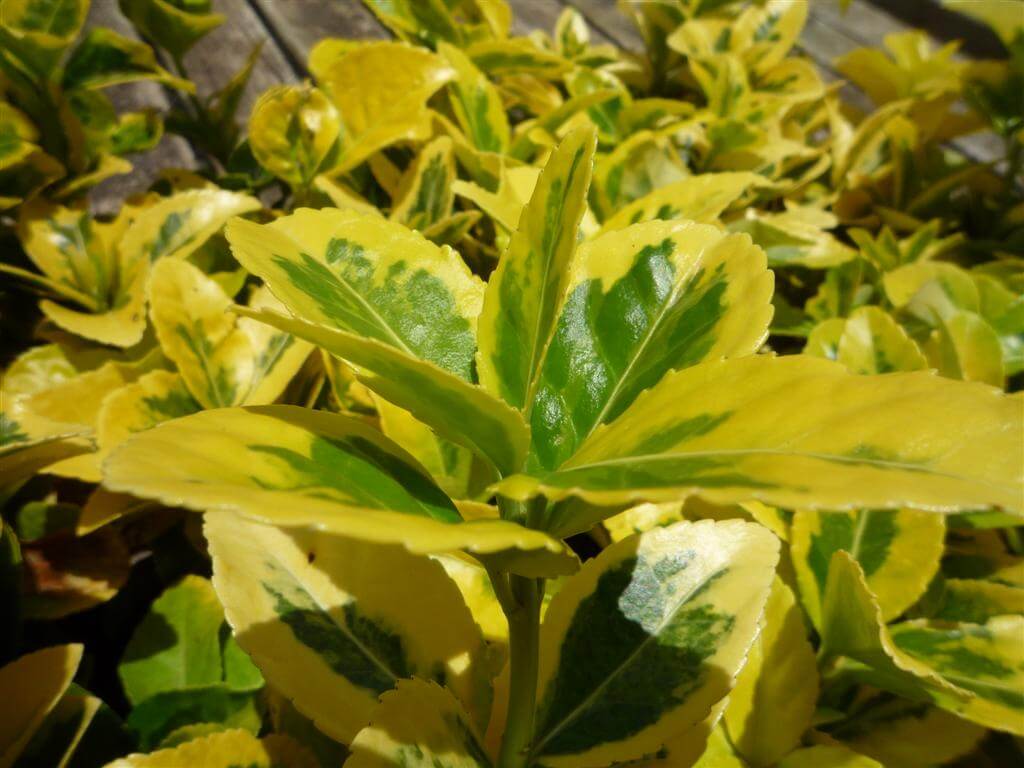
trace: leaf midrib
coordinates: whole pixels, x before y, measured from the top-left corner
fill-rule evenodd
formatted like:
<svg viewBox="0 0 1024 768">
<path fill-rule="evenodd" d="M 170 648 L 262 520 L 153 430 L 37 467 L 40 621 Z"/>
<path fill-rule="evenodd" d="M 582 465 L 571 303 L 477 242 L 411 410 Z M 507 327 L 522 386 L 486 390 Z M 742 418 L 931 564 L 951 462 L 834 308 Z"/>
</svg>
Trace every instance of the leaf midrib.
<svg viewBox="0 0 1024 768">
<path fill-rule="evenodd" d="M 557 471 L 547 476 L 550 477 L 567 472 L 621 464 L 672 460 L 695 457 L 759 455 L 776 455 L 790 457 L 805 457 L 840 463 L 867 465 L 910 471 L 957 480 L 970 482 L 988 487 L 1009 489 L 1014 487 L 997 483 L 991 481 L 940 470 L 908 462 L 850 457 L 834 454 L 806 451 L 770 449 L 723 449 L 712 450 L 654 454 L 645 454 L 608 459 L 571 466 L 565 465 Z"/>
<path fill-rule="evenodd" d="M 647 634 L 642 642 L 618 665 L 611 672 L 606 678 L 536 744 L 531 751 L 531 757 L 540 754 L 543 747 L 555 736 L 587 710 L 596 699 L 610 684 L 613 680 L 635 661 L 637 657 L 653 640 L 658 639 L 667 626 L 684 606 L 688 604 L 695 594 L 711 581 L 715 574 L 708 574 L 689 590 L 660 623 L 654 631 Z"/>
<path fill-rule="evenodd" d="M 305 584 L 292 568 L 279 557 L 272 554 L 275 560 L 302 589 L 319 609 L 330 619 L 331 623 L 338 627 L 365 656 L 370 661 L 393 680 L 397 681 L 400 677 L 386 665 L 387 664 L 370 651 L 360 639 L 353 634 L 347 624 L 338 622 L 328 608 L 324 606 L 316 595 L 310 591 Z M 335 672 L 354 687 L 361 688 L 348 677 Z M 357 602 L 354 598 L 352 602 Z"/>
</svg>

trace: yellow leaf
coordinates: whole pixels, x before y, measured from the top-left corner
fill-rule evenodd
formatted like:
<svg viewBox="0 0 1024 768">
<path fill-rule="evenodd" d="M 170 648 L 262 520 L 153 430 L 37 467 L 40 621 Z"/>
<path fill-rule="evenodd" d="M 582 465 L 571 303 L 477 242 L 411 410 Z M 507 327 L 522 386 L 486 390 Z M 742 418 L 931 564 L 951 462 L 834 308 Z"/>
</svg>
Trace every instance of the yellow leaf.
<svg viewBox="0 0 1024 768">
<path fill-rule="evenodd" d="M 6 693 L 0 700 L 0 768 L 10 768 L 45 718 L 65 692 L 76 672 L 83 653 L 81 644 L 51 647 L 28 654 L 0 668 L 0 689 Z"/>
<path fill-rule="evenodd" d="M 457 589 L 438 563 L 392 546 L 378 546 L 315 532 L 287 531 L 249 522 L 235 515 L 208 515 L 204 528 L 213 558 L 214 585 L 239 645 L 249 653 L 268 681 L 292 700 L 297 708 L 329 736 L 348 744 L 370 720 L 378 696 L 404 677 L 444 680 L 478 722 L 484 719 L 491 703 L 483 640 Z"/>
</svg>

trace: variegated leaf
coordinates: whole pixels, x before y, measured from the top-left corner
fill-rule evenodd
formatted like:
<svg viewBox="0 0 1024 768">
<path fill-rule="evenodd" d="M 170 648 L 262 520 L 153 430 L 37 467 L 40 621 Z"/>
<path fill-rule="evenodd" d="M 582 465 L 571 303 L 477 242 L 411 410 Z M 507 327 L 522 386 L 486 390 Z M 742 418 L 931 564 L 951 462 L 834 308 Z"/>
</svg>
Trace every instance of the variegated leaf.
<svg viewBox="0 0 1024 768">
<path fill-rule="evenodd" d="M 482 152 L 504 153 L 508 151 L 510 139 L 510 128 L 504 105 L 495 85 L 480 71 L 463 51 L 446 43 L 441 43 L 437 50 L 455 70 L 455 78 L 448 84 L 453 113 L 460 126 L 475 148 Z"/>
<path fill-rule="evenodd" d="M 118 0 L 121 10 L 146 39 L 152 40 L 178 58 L 182 57 L 195 43 L 225 20 L 222 14 L 211 12 L 211 3 L 175 3 L 162 0 Z"/>
<path fill-rule="evenodd" d="M 400 225 L 351 211 L 303 209 L 268 226 L 237 219 L 228 226 L 227 233 L 234 255 L 251 272 L 263 278 L 274 293 L 296 317 L 327 328 L 346 331 L 389 344 L 415 358 L 431 362 L 468 381 L 472 381 L 476 321 L 483 299 L 483 286 L 451 249 L 439 247 Z"/>
<path fill-rule="evenodd" d="M 474 64 L 490 77 L 502 77 L 518 74 L 530 74 L 543 78 L 556 78 L 570 68 L 570 63 L 560 56 L 540 48 L 529 37 L 518 37 L 502 40 L 488 40 L 475 42 L 465 50 Z"/>
<path fill-rule="evenodd" d="M 661 187 L 619 209 L 602 224 L 602 231 L 617 229 L 636 223 L 659 219 L 665 220 L 682 219 L 711 223 L 750 189 L 764 183 L 763 176 L 747 172 L 726 172 L 695 175 Z"/>
<path fill-rule="evenodd" d="M 832 556 L 822 610 L 820 657 L 847 656 L 866 666 L 868 673 L 882 687 L 908 697 L 939 702 L 963 702 L 970 698 L 970 693 L 947 680 L 927 663 L 919 660 L 899 647 L 884 622 L 879 604 L 869 589 L 862 568 L 850 554 L 840 549 Z"/>
<path fill-rule="evenodd" d="M 594 503 L 613 504 L 639 499 L 668 501 L 696 493 L 719 504 L 753 499 L 783 507 L 809 507 L 830 509 L 914 507 L 938 511 L 994 506 L 1015 514 L 1024 514 L 1019 446 L 1022 441 L 1024 398 L 981 385 L 957 382 L 921 372 L 867 378 L 851 375 L 836 363 L 804 356 L 754 357 L 706 363 L 667 375 L 611 424 L 596 431 L 559 470 L 536 478 L 516 475 L 496 486 L 505 495 L 523 499 L 541 492 L 551 499 L 579 496 Z M 571 530 L 586 530 L 594 520 L 576 520 Z"/>
<path fill-rule="evenodd" d="M 941 319 L 923 347 L 931 364 L 943 375 L 968 381 L 977 381 L 1001 387 L 1005 380 L 1002 345 L 999 336 L 993 327 L 977 314 L 969 311 L 958 311 Z"/>
<path fill-rule="evenodd" d="M 767 214 L 749 207 L 745 217 L 729 224 L 730 230 L 748 233 L 756 243 L 766 251 L 770 265 L 774 267 L 801 266 L 814 269 L 833 267 L 851 260 L 857 256 L 857 251 L 841 242 L 827 231 L 839 225 L 838 219 L 830 213 L 812 206 L 801 206 L 789 204 L 784 212 Z"/>
<path fill-rule="evenodd" d="M 488 462 L 501 474 L 513 473 L 525 461 L 529 440 L 529 432 L 520 414 L 479 387 L 429 362 L 411 356 L 386 343 L 267 311 L 256 313 L 236 306 L 236 312 L 268 324 L 319 346 L 325 351 L 342 358 L 357 367 L 356 378 L 365 387 L 409 412 L 443 437 L 469 449 Z"/>
<path fill-rule="evenodd" d="M 456 499 L 471 497 L 470 486 L 473 458 L 471 452 L 438 436 L 429 426 L 415 418 L 411 413 L 381 397 L 375 397 L 374 401 L 382 432 L 409 453 L 428 470 L 440 487 L 451 497 Z"/>
<path fill-rule="evenodd" d="M 455 178 L 455 169 L 451 140 L 446 137 L 440 137 L 425 146 L 406 172 L 393 206 L 390 218 L 408 227 L 425 233 L 427 229 L 449 215 L 454 199 L 452 184 Z"/>
<path fill-rule="evenodd" d="M 177 259 L 162 259 L 152 268 L 149 284 L 151 318 L 163 351 L 176 365 L 193 396 L 206 409 L 242 404 L 254 378 L 254 356 L 247 336 L 236 327 L 236 317 L 226 309 L 233 303 L 218 284 L 188 262 Z"/>
<path fill-rule="evenodd" d="M 207 515 L 205 531 L 213 559 L 215 588 L 240 646 L 248 652 L 269 682 L 291 699 L 299 710 L 331 737 L 348 744 L 370 720 L 379 695 L 393 688 L 398 680 L 413 676 L 446 682 L 478 722 L 486 716 L 489 700 L 483 640 L 457 589 L 437 562 L 410 554 L 399 547 L 372 546 L 360 541 L 313 532 L 287 532 L 230 515 Z"/>
<path fill-rule="evenodd" d="M 249 142 L 255 159 L 271 173 L 294 187 L 308 185 L 328 158 L 341 134 L 341 119 L 337 110 L 323 92 L 307 83 L 299 85 L 280 85 L 265 92 L 254 105 L 249 124 Z"/>
<path fill-rule="evenodd" d="M 38 147 L 35 142 L 39 139 L 39 132 L 31 121 L 24 113 L 5 101 L 0 101 L 0 172 L 18 164 L 37 151 Z"/>
<path fill-rule="evenodd" d="M 533 440 L 532 459 L 536 467 L 551 470 L 568 460 L 599 426 L 613 421 L 627 409 L 639 393 L 660 381 L 666 373 L 710 360 L 747 355 L 757 350 L 766 336 L 771 313 L 772 275 L 767 271 L 764 254 L 744 236 L 725 236 L 715 227 L 684 222 L 655 221 L 611 232 L 583 244 L 574 258 L 565 285 L 565 295 L 536 378 L 534 399 L 529 405 Z"/>
<path fill-rule="evenodd" d="M 929 768 L 936 765 L 944 765 L 966 756 L 986 734 L 984 728 L 928 704 L 901 699 L 882 694 L 878 703 L 863 707 L 834 730 L 835 735 L 859 753 L 872 758 L 888 768 Z"/>
<path fill-rule="evenodd" d="M 479 322 L 479 348 L 477 367 L 482 385 L 515 408 L 526 409 L 531 405 L 545 348 L 555 326 L 556 303 L 565 291 L 569 277 L 568 265 L 576 244 L 577 231 L 584 212 L 595 142 L 593 130 L 577 129 L 563 141 L 547 162 L 508 246 L 488 284 Z"/>
<path fill-rule="evenodd" d="M 0 768 L 11 768 L 35 732 L 69 686 L 82 658 L 83 649 L 82 645 L 65 645 L 45 648 L 23 656 L 0 668 L 0 689 L 6 692 L 0 699 Z"/>
<path fill-rule="evenodd" d="M 778 763 L 778 768 L 885 768 L 883 765 L 864 755 L 859 754 L 843 746 L 829 745 L 820 745 L 795 750 Z"/>
<path fill-rule="evenodd" d="M 754 765 L 773 765 L 798 746 L 805 731 L 810 727 L 818 696 L 818 672 L 814 652 L 807 636 L 807 629 L 792 591 L 777 577 L 772 586 L 762 621 L 763 627 L 750 649 L 747 661 L 738 677 L 724 714 L 724 721 L 731 741 L 739 753 Z"/>
<path fill-rule="evenodd" d="M 120 241 L 119 246 L 122 258 L 153 262 L 162 257 L 184 258 L 194 252 L 208 239 L 219 231 L 230 218 L 260 209 L 262 204 L 254 197 L 215 188 L 205 188 L 178 192 L 145 209 L 137 216 Z"/>
<path fill-rule="evenodd" d="M 107 488 L 198 510 L 232 511 L 267 524 L 316 529 L 371 542 L 402 544 L 415 553 L 433 553 L 459 549 L 500 559 L 512 570 L 525 569 L 529 575 L 551 575 L 573 571 L 576 559 L 557 541 L 540 532 L 499 520 L 463 521 L 454 505 L 410 456 L 359 418 L 289 406 L 265 406 L 206 411 L 170 422 L 133 436 L 113 451 L 105 463 L 104 482 Z"/>
<path fill-rule="evenodd" d="M 344 764 L 345 768 L 488 768 L 491 764 L 481 745 L 481 740 L 471 719 L 451 692 L 436 683 L 414 678 L 399 681 L 395 690 L 385 693 L 373 713 L 372 721 L 358 733 L 350 748 L 351 754 Z"/>
<path fill-rule="evenodd" d="M 942 515 L 902 508 L 898 510 L 863 510 L 852 512 L 827 512 L 797 511 L 792 520 L 791 551 L 793 564 L 803 603 L 814 625 L 821 627 L 821 609 L 833 553 L 843 549 L 861 565 L 869 587 L 879 603 L 884 620 L 889 621 L 899 616 L 922 596 L 938 570 L 945 539 L 945 525 Z"/>
<path fill-rule="evenodd" d="M 923 370 L 930 367 L 919 347 L 890 315 L 878 307 L 867 306 L 856 309 L 846 318 L 832 318 L 816 326 L 808 338 L 804 353 L 835 360 L 845 365 L 850 372 L 860 374 L 873 374 L 906 371 Z"/>
<path fill-rule="evenodd" d="M 901 651 L 933 669 L 946 680 L 972 695 L 968 698 L 951 700 L 943 696 L 937 703 L 962 717 L 989 728 L 1024 737 L 1024 642 L 1024 615 L 992 617 L 986 624 L 951 624 L 944 622 L 910 621 L 891 627 L 892 640 Z"/>
<path fill-rule="evenodd" d="M 259 740 L 247 730 L 232 728 L 205 735 L 201 735 L 173 746 L 157 750 L 148 754 L 132 754 L 109 763 L 105 768 L 180 768 L 185 765 L 194 768 L 235 768 L 240 765 L 249 768 L 316 768 L 318 763 L 313 754 L 303 746 L 284 735 L 274 733 Z"/>
<path fill-rule="evenodd" d="M 455 76 L 455 72 L 441 57 L 426 50 L 395 42 L 371 42 L 353 49 L 328 65 L 321 78 L 321 83 L 339 110 L 344 127 L 344 138 L 341 155 L 334 170 L 339 172 L 351 169 L 379 150 L 398 141 L 426 139 L 429 134 L 430 121 L 426 100 Z M 360 88 L 351 87 L 358 81 Z"/>
<path fill-rule="evenodd" d="M 1005 615 L 1024 615 L 1024 588 L 1006 584 L 975 579 L 963 579 L 951 578 L 943 580 L 937 609 L 928 613 L 930 617 L 937 620 L 983 624 L 992 618 Z"/>
<path fill-rule="evenodd" d="M 761 526 L 735 521 L 695 523 L 684 522 L 626 539 L 605 550 L 565 583 L 552 600 L 542 625 L 539 685 L 540 701 L 531 756 L 545 766 L 600 766 L 653 753 L 667 738 L 704 720 L 713 705 L 728 693 L 755 637 L 778 556 L 778 541 Z"/>
<path fill-rule="evenodd" d="M 589 195 L 597 217 L 603 221 L 611 217 L 620 209 L 643 198 L 658 189 L 683 180 L 690 175 L 669 138 L 653 131 L 639 131 L 616 146 L 610 153 L 600 156 L 595 163 L 593 185 Z"/>
</svg>

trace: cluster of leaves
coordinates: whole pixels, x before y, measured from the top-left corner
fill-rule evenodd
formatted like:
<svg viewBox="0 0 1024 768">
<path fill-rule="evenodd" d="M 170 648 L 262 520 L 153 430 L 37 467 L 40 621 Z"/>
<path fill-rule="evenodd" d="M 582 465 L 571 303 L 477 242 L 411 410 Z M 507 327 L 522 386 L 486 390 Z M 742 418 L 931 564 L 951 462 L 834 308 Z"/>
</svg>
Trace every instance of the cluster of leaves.
<svg viewBox="0 0 1024 768">
<path fill-rule="evenodd" d="M 129 135 L 160 136 L 158 115 L 115 116 L 96 88 L 142 75 L 190 93 L 183 54 L 222 20 L 204 0 L 122 0 L 122 10 L 176 72 L 162 70 L 149 47 L 94 29 L 65 57 L 86 15 L 82 2 L 2 2 L 0 173 L 21 253 L 0 269 L 39 294 L 33 345 L 12 351 L 0 388 L 0 608 L 5 628 L 0 676 L 0 766 L 490 767 L 639 765 L 685 767 L 1006 765 L 1020 759 L 1024 726 L 1024 397 L 1018 392 L 1024 367 L 1024 17 L 1012 2 L 953 3 L 993 24 L 1010 54 L 1000 61 L 964 61 L 915 32 L 842 57 L 836 68 L 875 104 L 861 115 L 794 49 L 807 16 L 806 2 L 623 1 L 646 44 L 641 54 L 593 42 L 582 16 L 567 9 L 552 32 L 515 38 L 503 0 L 365 0 L 396 41 L 323 40 L 309 54 L 313 82 L 272 88 L 255 103 L 244 139 L 233 118 L 256 54 L 221 92 L 167 117 L 212 160 L 203 175 L 177 170 L 111 217 L 97 217 L 76 195 L 100 177 Z M 979 129 L 1001 136 L 1006 153 L 999 163 L 973 163 L 949 143 Z M 63 170 L 23 185 L 42 163 Z"/>
</svg>

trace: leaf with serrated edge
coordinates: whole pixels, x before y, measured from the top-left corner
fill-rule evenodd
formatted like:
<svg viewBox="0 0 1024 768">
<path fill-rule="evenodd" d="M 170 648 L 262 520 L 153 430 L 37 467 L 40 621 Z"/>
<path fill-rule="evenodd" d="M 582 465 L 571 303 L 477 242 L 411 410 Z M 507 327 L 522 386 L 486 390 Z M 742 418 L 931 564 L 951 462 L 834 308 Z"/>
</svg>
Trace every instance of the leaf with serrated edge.
<svg viewBox="0 0 1024 768">
<path fill-rule="evenodd" d="M 683 222 L 653 221 L 607 233 L 583 244 L 574 256 L 561 306 L 536 379 L 535 394 L 530 412 L 533 441 L 531 463 L 552 470 L 570 458 L 599 425 L 615 420 L 640 393 L 660 381 L 667 372 L 709 360 L 749 355 L 765 340 L 772 311 L 770 302 L 773 280 L 766 267 L 765 254 L 744 235 L 724 235 L 714 226 Z"/>
<path fill-rule="evenodd" d="M 239 645 L 248 652 L 271 685 L 280 690 L 327 735 L 348 744 L 370 719 L 379 694 L 391 689 L 399 679 L 412 676 L 446 681 L 478 720 L 485 718 L 489 700 L 483 639 L 459 592 L 438 563 L 392 546 L 377 546 L 311 531 L 288 531 L 245 521 L 237 516 L 210 514 L 204 527 L 213 558 L 214 584 Z"/>
<path fill-rule="evenodd" d="M 984 624 L 954 624 L 916 620 L 894 625 L 890 628 L 892 639 L 896 646 L 919 662 L 926 664 L 944 678 L 972 695 L 965 700 L 939 696 L 938 705 L 980 725 L 1024 737 L 1024 634 L 1024 616 L 1012 615 L 992 618 Z"/>
<path fill-rule="evenodd" d="M 401 225 L 352 211 L 302 209 L 267 226 L 237 219 L 228 224 L 227 233 L 234 255 L 249 271 L 261 277 L 295 317 L 329 328 L 346 331 L 386 343 L 416 358 L 428 360 L 467 380 L 472 380 L 476 320 L 483 298 L 483 286 L 451 248 L 439 247 Z"/>
<path fill-rule="evenodd" d="M 567 285 L 569 262 L 576 245 L 577 231 L 586 206 L 586 196 L 596 142 L 593 129 L 581 128 L 568 135 L 549 158 L 497 269 L 489 280 L 479 321 L 479 348 L 477 366 L 481 382 L 487 390 L 499 396 L 515 408 L 528 408 L 532 402 L 541 360 L 555 324 L 557 304 Z"/>
<path fill-rule="evenodd" d="M 682 523 L 631 537 L 605 550 L 566 582 L 551 601 L 541 629 L 539 688 L 541 695 L 532 754 L 547 766 L 603 766 L 654 752 L 669 737 L 704 720 L 713 705 L 727 695 L 755 637 L 778 556 L 778 540 L 760 525 L 737 521 Z"/>
<path fill-rule="evenodd" d="M 867 585 L 861 565 L 848 553 L 840 550 L 833 555 L 830 563 L 827 586 L 823 602 L 821 627 L 822 655 L 843 655 L 865 664 L 872 670 L 885 676 L 890 683 L 888 687 L 925 699 L 944 697 L 959 701 L 969 698 L 970 694 L 942 677 L 937 671 L 899 648 L 895 643 L 884 621 L 877 601 Z"/>
<path fill-rule="evenodd" d="M 461 549 L 483 556 L 504 558 L 506 567 L 533 575 L 554 575 L 575 571 L 576 561 L 562 543 L 542 533 L 503 520 L 462 521 L 454 505 L 409 455 L 360 419 L 291 406 L 263 406 L 206 411 L 165 423 L 132 437 L 116 448 L 104 464 L 106 488 L 201 511 L 212 510 L 231 511 L 267 524 L 314 529 L 373 542 L 401 544 L 413 552 L 425 554 Z"/>
<path fill-rule="evenodd" d="M 826 587 L 832 554 L 839 549 L 847 551 L 863 567 L 869 588 L 878 600 L 884 619 L 889 621 L 899 616 L 922 596 L 938 570 L 944 547 L 946 525 L 943 517 L 934 513 L 907 509 L 895 510 L 862 510 L 851 512 L 816 512 L 805 510 L 796 511 L 792 520 L 791 555 L 804 607 L 815 626 L 821 626 L 821 605 Z"/>
<path fill-rule="evenodd" d="M 560 470 L 536 479 L 518 475 L 498 483 L 496 490 L 519 499 L 543 493 L 554 500 L 576 495 L 595 503 L 612 504 L 635 500 L 668 501 L 696 493 L 716 503 L 756 500 L 786 508 L 810 507 L 832 509 L 913 507 L 941 512 L 995 506 L 1017 515 L 1024 514 L 1019 446 L 1024 439 L 1024 398 L 978 384 L 952 381 L 922 371 L 867 378 L 850 374 L 836 363 L 804 356 L 761 356 L 707 363 L 667 375 L 613 423 L 596 431 Z"/>
<path fill-rule="evenodd" d="M 725 723 L 731 740 L 738 751 L 755 765 L 773 765 L 800 744 L 800 739 L 811 724 L 818 696 L 818 673 L 814 651 L 807 637 L 807 629 L 792 592 L 780 579 L 775 578 L 762 620 L 763 628 L 751 648 L 746 664 L 738 677 L 724 714 Z"/>
<path fill-rule="evenodd" d="M 383 695 L 370 723 L 358 733 L 350 748 L 351 755 L 344 763 L 345 768 L 487 768 L 492 765 L 481 745 L 481 740 L 470 719 L 451 692 L 433 682 L 418 679 L 400 680 L 396 689 Z"/>
</svg>

